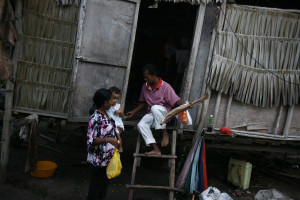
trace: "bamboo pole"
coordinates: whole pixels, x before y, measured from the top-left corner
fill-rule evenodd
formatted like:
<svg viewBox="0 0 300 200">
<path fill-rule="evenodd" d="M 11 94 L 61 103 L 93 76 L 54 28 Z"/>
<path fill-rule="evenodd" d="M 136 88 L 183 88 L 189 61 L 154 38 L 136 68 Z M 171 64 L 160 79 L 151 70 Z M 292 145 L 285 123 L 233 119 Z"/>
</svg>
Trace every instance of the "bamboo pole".
<svg viewBox="0 0 300 200">
<path fill-rule="evenodd" d="M 10 119 L 12 115 L 13 99 L 14 83 L 9 79 L 6 84 L 5 106 L 4 119 L 3 117 L 2 139 L 1 150 L 0 171 L 0 183 L 4 183 L 6 181 L 7 175 L 7 167 L 9 155 L 9 149 L 10 137 L 12 134 L 12 130 L 10 122 Z M 20 34 L 22 30 L 21 26 L 22 14 L 22 1 L 20 0 L 16 0 L 15 3 L 16 26 L 16 28 L 19 34 Z M 17 62 L 19 54 L 19 43 L 17 40 L 13 57 L 14 69 L 13 77 L 15 77 L 16 72 Z"/>
<path fill-rule="evenodd" d="M 290 107 L 289 105 L 287 116 L 285 125 L 283 133 L 284 137 L 287 138 L 288 136 L 290 127 L 293 114 L 294 106 L 295 105 L 291 105 Z"/>
</svg>

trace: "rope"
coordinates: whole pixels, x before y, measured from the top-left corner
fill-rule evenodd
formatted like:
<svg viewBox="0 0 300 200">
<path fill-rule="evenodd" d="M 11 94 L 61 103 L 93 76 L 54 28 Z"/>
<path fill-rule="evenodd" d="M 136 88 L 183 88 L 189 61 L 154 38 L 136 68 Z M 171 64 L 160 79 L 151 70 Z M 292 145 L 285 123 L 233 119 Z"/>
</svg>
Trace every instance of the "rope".
<svg viewBox="0 0 300 200">
<path fill-rule="evenodd" d="M 246 52 L 251 58 L 252 59 L 260 66 L 270 73 L 271 74 L 275 76 L 279 79 L 285 82 L 299 86 L 300 85 L 299 83 L 295 83 L 284 79 L 279 76 L 264 66 L 256 60 L 243 44 L 239 39 L 233 29 L 222 8 L 220 6 L 220 9 L 224 17 L 224 18 L 227 22 L 231 30 L 238 42 Z"/>
</svg>

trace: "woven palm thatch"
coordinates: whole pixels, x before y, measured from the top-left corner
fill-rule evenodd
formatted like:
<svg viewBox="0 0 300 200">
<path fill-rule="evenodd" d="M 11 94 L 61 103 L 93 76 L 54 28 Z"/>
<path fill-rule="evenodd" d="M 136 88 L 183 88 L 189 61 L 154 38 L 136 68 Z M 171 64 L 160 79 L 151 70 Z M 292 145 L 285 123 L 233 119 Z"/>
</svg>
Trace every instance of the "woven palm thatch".
<svg viewBox="0 0 300 200">
<path fill-rule="evenodd" d="M 213 89 L 227 94 L 228 93 L 232 94 L 234 98 L 242 102 L 264 107 L 284 105 L 294 105 L 299 103 L 300 83 L 300 15 L 276 11 L 233 5 L 229 5 L 227 8 L 226 18 L 224 26 L 218 33 L 216 40 L 213 59 L 209 76 L 208 83 Z"/>
<path fill-rule="evenodd" d="M 158 1 L 164 2 L 168 2 L 181 3 L 181 2 L 194 4 L 198 4 L 202 3 L 206 4 L 216 2 L 222 2 L 222 0 L 160 0 Z"/>
<path fill-rule="evenodd" d="M 51 0 L 25 0 L 23 8 L 23 21 L 22 25 L 23 33 L 20 37 L 20 43 L 22 48 L 20 51 L 16 76 L 15 95 L 15 107 L 20 108 L 48 111 L 56 113 L 68 113 L 68 104 L 72 78 L 72 71 L 77 29 L 77 25 L 79 9 L 76 5 L 62 6 L 57 6 L 55 1 Z"/>
</svg>

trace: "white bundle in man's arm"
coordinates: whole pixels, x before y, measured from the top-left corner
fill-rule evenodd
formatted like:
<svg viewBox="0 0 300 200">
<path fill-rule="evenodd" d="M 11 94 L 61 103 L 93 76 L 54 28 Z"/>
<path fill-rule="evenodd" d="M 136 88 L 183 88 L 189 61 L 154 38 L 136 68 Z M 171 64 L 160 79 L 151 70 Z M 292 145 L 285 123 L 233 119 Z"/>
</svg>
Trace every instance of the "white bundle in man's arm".
<svg viewBox="0 0 300 200">
<path fill-rule="evenodd" d="M 186 110 L 199 103 L 201 103 L 205 101 L 207 98 L 208 100 L 208 94 L 205 94 L 204 96 L 188 104 L 186 104 L 179 106 L 172 110 L 168 113 L 167 114 L 160 123 L 161 125 L 163 124 L 171 118 L 176 115 Z"/>
</svg>

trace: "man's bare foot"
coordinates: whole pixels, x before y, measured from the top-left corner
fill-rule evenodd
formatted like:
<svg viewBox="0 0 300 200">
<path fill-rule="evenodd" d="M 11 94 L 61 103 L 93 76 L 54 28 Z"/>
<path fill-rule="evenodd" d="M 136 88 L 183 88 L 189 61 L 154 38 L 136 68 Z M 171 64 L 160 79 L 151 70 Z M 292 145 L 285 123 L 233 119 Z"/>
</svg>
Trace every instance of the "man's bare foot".
<svg viewBox="0 0 300 200">
<path fill-rule="evenodd" d="M 162 152 L 153 150 L 149 152 L 145 152 L 146 155 L 161 155 L 161 153 Z"/>
<path fill-rule="evenodd" d="M 163 129 L 162 139 L 161 144 L 162 147 L 167 146 L 169 143 L 169 137 L 167 132 L 166 129 Z"/>
</svg>

